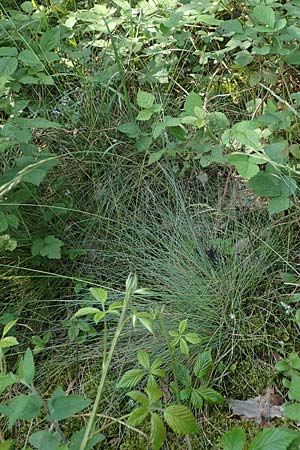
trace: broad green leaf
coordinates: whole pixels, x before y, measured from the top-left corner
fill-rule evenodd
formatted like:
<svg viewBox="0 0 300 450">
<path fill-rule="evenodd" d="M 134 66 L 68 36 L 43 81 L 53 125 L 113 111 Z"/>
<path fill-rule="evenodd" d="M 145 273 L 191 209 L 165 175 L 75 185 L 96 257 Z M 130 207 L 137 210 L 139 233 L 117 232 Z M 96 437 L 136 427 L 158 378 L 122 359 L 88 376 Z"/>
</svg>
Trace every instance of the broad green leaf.
<svg viewBox="0 0 300 450">
<path fill-rule="evenodd" d="M 236 19 L 232 19 L 234 20 L 225 20 L 221 23 L 220 27 L 226 31 L 232 34 L 236 33 L 238 34 L 242 34 L 244 31 L 242 25 L 240 21 Z"/>
<path fill-rule="evenodd" d="M 26 171 L 22 177 L 23 181 L 30 183 L 36 186 L 39 186 L 47 174 L 46 170 L 43 169 L 38 167 L 34 167 L 36 168 L 32 168 Z"/>
<path fill-rule="evenodd" d="M 183 334 L 186 329 L 187 325 L 187 319 L 183 320 L 182 320 L 179 325 L 179 333 L 182 334 Z"/>
<path fill-rule="evenodd" d="M 100 311 L 94 315 L 94 320 L 95 324 L 98 324 L 105 316 L 106 315 L 104 311 Z"/>
<path fill-rule="evenodd" d="M 160 450 L 166 437 L 166 431 L 165 426 L 160 416 L 156 413 L 152 413 L 151 416 L 151 431 L 150 438 L 153 449 L 154 450 Z"/>
<path fill-rule="evenodd" d="M 300 65 L 300 50 L 290 52 L 286 57 L 285 55 L 284 59 L 287 64 L 296 65 Z"/>
<path fill-rule="evenodd" d="M 18 343 L 19 343 L 15 337 L 11 336 L 8 336 L 1 339 L 0 340 L 0 348 L 4 349 L 6 348 L 10 348 L 10 347 L 18 345 Z"/>
<path fill-rule="evenodd" d="M 36 117 L 38 118 L 30 119 L 23 119 L 22 124 L 23 122 L 25 126 L 29 128 L 44 129 L 60 128 L 61 126 L 58 122 L 47 120 L 49 119 L 42 118 Z"/>
<path fill-rule="evenodd" d="M 141 132 L 137 124 L 133 122 L 126 122 L 128 123 L 121 124 L 118 128 L 118 129 L 121 133 L 125 134 L 131 138 L 137 138 L 141 133 Z"/>
<path fill-rule="evenodd" d="M 286 417 L 290 419 L 295 421 L 299 421 L 300 419 L 300 403 L 286 403 L 284 406 L 284 412 Z"/>
<path fill-rule="evenodd" d="M 228 160 L 230 162 L 234 164 L 239 174 L 240 175 L 244 178 L 251 178 L 255 176 L 260 170 L 258 165 L 255 163 L 255 159 L 253 159 L 249 156 L 244 154 L 236 153 L 234 154 L 229 155 Z"/>
<path fill-rule="evenodd" d="M 198 394 L 202 396 L 203 399 L 210 403 L 214 403 L 212 404 L 218 403 L 222 403 L 224 402 L 224 398 L 218 392 L 211 388 L 207 387 L 201 387 L 197 389 Z"/>
<path fill-rule="evenodd" d="M 149 405 L 149 401 L 146 395 L 139 391 L 131 391 L 126 394 L 128 396 L 137 402 L 140 403 L 145 406 Z"/>
<path fill-rule="evenodd" d="M 108 293 L 105 289 L 101 288 L 90 288 L 90 292 L 95 299 L 100 303 L 103 305 L 106 303 L 108 297 Z"/>
<path fill-rule="evenodd" d="M 61 257 L 61 248 L 64 244 L 63 242 L 52 235 L 49 235 L 48 237 L 35 239 L 33 242 L 32 249 L 32 254 L 33 256 L 42 255 L 40 256 L 45 256 L 50 259 L 60 259 Z"/>
<path fill-rule="evenodd" d="M 145 374 L 144 370 L 140 369 L 132 369 L 125 372 L 118 383 L 117 382 L 117 387 L 120 388 L 130 388 L 136 386 L 143 378 Z"/>
<path fill-rule="evenodd" d="M 179 405 L 175 404 L 165 408 L 164 413 L 164 418 L 167 423 L 172 430 L 176 433 L 183 435 L 192 433 L 196 433 L 198 430 L 195 418 L 191 411 L 184 405 Z"/>
<path fill-rule="evenodd" d="M 87 427 L 83 427 L 78 431 L 73 434 L 70 441 L 70 446 L 65 450 L 80 450 L 81 443 L 85 433 Z M 105 440 L 105 436 L 101 433 L 97 433 L 96 435 L 89 439 L 85 448 L 85 450 L 91 450 L 97 448 L 96 445 L 104 441 Z M 60 450 L 60 447 L 59 449 L 56 450 Z"/>
<path fill-rule="evenodd" d="M 165 150 L 159 150 L 161 151 L 154 152 L 149 155 L 149 157 L 148 164 L 150 165 L 156 162 L 161 159 L 165 152 Z"/>
<path fill-rule="evenodd" d="M 8 225 L 16 229 L 18 228 L 19 222 L 19 221 L 17 216 L 13 214 L 9 214 L 7 217 Z"/>
<path fill-rule="evenodd" d="M 60 395 L 50 400 L 49 405 L 51 405 L 51 417 L 50 415 L 52 421 L 59 421 L 71 416 L 85 409 L 91 404 L 91 400 L 87 399 L 80 395 L 75 395 L 72 394 L 68 395 Z"/>
<path fill-rule="evenodd" d="M 151 108 L 153 106 L 155 99 L 154 95 L 150 93 L 140 90 L 139 89 L 137 96 L 137 103 L 140 108 L 147 109 Z"/>
<path fill-rule="evenodd" d="M 190 92 L 186 98 L 184 105 L 184 116 L 196 117 L 195 111 L 195 107 L 202 108 L 203 104 L 203 102 L 202 97 L 198 94 L 192 91 L 193 92 Z"/>
<path fill-rule="evenodd" d="M 253 14 L 258 23 L 261 23 L 265 25 L 270 28 L 274 28 L 276 18 L 275 17 L 275 13 L 273 9 L 269 6 L 265 5 L 258 5 L 253 8 Z"/>
<path fill-rule="evenodd" d="M 243 450 L 246 443 L 246 435 L 245 431 L 241 428 L 236 427 L 227 432 L 222 436 L 221 443 L 223 450 Z"/>
<path fill-rule="evenodd" d="M 253 440 L 250 445 L 249 450 L 287 450 L 289 444 L 297 437 L 297 433 L 291 430 L 278 427 L 278 428 L 265 429 L 256 436 Z"/>
<path fill-rule="evenodd" d="M 275 197 L 277 198 L 272 198 L 268 203 L 268 210 L 270 214 L 274 214 L 279 213 L 288 209 L 292 206 L 292 204 L 291 200 L 287 197 Z"/>
<path fill-rule="evenodd" d="M 20 52 L 18 57 L 20 61 L 24 63 L 26 65 L 34 67 L 37 66 L 41 66 L 41 62 L 39 57 L 38 56 L 34 51 L 27 49 Z"/>
<path fill-rule="evenodd" d="M 0 212 L 0 233 L 2 233 L 6 231 L 8 227 L 8 222 L 6 214 L 4 212 Z"/>
<path fill-rule="evenodd" d="M 187 342 L 184 340 L 186 339 L 180 338 L 179 344 L 181 353 L 186 356 L 190 355 L 189 354 L 189 348 Z"/>
<path fill-rule="evenodd" d="M 272 174 L 267 173 L 263 171 L 261 171 L 253 177 L 248 183 L 248 185 L 254 192 L 257 196 L 262 197 L 279 197 L 281 192 L 279 182 L 277 177 Z"/>
<path fill-rule="evenodd" d="M 17 56 L 18 52 L 17 48 L 15 47 L 0 47 L 0 57 L 8 56 L 13 57 Z"/>
<path fill-rule="evenodd" d="M 14 375 L 10 373 L 6 374 L 7 373 L 0 373 L 0 393 L 4 392 L 7 387 L 11 386 L 16 383 L 16 379 Z"/>
<path fill-rule="evenodd" d="M 8 332 L 14 327 L 17 322 L 18 319 L 10 321 L 4 326 L 4 328 L 2 333 L 2 337 L 5 337 Z"/>
<path fill-rule="evenodd" d="M 18 419 L 25 420 L 29 421 L 38 417 L 42 403 L 42 401 L 40 398 L 33 394 L 26 395 L 22 394 L 10 400 L 7 404 L 1 403 L 0 406 L 0 413 L 4 414 L 4 415 L 9 417 L 9 429 L 11 430 L 13 426 Z"/>
<path fill-rule="evenodd" d="M 147 329 L 152 335 L 153 333 L 153 326 L 152 321 L 144 317 L 138 316 L 138 319 L 140 323 L 141 323 L 143 327 Z"/>
<path fill-rule="evenodd" d="M 195 362 L 193 370 L 196 377 L 201 378 L 206 377 L 209 373 L 211 369 L 212 365 L 212 357 L 210 349 L 209 351 L 203 352 L 198 355 Z"/>
<path fill-rule="evenodd" d="M 82 308 L 81 308 L 75 313 L 73 317 L 80 317 L 89 315 L 93 315 L 98 313 L 101 312 L 98 308 L 90 307 L 84 307 Z"/>
<path fill-rule="evenodd" d="M 244 51 L 237 52 L 235 59 L 235 63 L 243 67 L 245 67 L 251 63 L 254 59 L 254 57 L 246 50 L 242 50 Z"/>
<path fill-rule="evenodd" d="M 12 450 L 14 444 L 14 440 L 10 439 L 8 440 L 6 440 L 0 443 L 0 450 Z"/>
<path fill-rule="evenodd" d="M 18 59 L 14 57 L 4 57 L 0 58 L 0 72 L 2 76 L 7 75 L 11 75 L 16 71 L 18 64 Z"/>
<path fill-rule="evenodd" d="M 61 441 L 61 437 L 59 433 L 55 432 L 45 431 L 39 431 L 33 434 L 29 437 L 29 443 L 35 448 L 39 450 L 57 450 L 58 447 Z"/>
<path fill-rule="evenodd" d="M 145 369 L 149 369 L 150 367 L 150 359 L 149 355 L 146 351 L 140 350 L 137 354 L 137 359 L 140 365 L 141 364 Z"/>
<path fill-rule="evenodd" d="M 256 149 L 260 149 L 260 135 L 255 128 L 255 123 L 248 121 L 242 121 L 234 125 L 231 130 L 227 130 L 222 134 L 224 135 L 227 131 L 231 131 L 231 136 L 235 139 L 241 144 L 247 147 Z"/>
<path fill-rule="evenodd" d="M 147 121 L 152 117 L 153 111 L 150 109 L 142 109 L 144 110 L 140 111 L 136 118 L 138 120 L 143 121 Z"/>
<path fill-rule="evenodd" d="M 283 372 L 289 370 L 289 365 L 287 361 L 285 360 L 280 360 L 276 362 L 275 367 L 276 371 L 281 372 Z"/>
<path fill-rule="evenodd" d="M 33 355 L 31 350 L 27 349 L 22 360 L 21 361 L 22 373 L 19 374 L 20 378 L 25 381 L 26 384 L 31 385 L 33 381 L 35 374 L 35 367 Z"/>
<path fill-rule="evenodd" d="M 274 143 L 264 146 L 264 150 L 267 156 L 272 160 L 281 164 L 287 161 L 289 151 L 288 146 L 286 141 L 283 142 Z"/>
<path fill-rule="evenodd" d="M 200 339 L 197 333 L 187 333 L 186 335 L 185 333 L 185 338 L 189 343 L 194 344 L 198 344 L 200 341 Z"/>
<path fill-rule="evenodd" d="M 300 376 L 293 375 L 291 381 L 288 395 L 291 400 L 295 400 L 300 402 Z"/>
<path fill-rule="evenodd" d="M 192 389 L 190 395 L 190 399 L 193 406 L 198 409 L 201 409 L 203 405 L 203 399 L 199 393 L 198 393 L 197 389 Z"/>
<path fill-rule="evenodd" d="M 47 52 L 53 49 L 59 45 L 60 41 L 60 29 L 57 27 L 53 28 L 55 27 L 51 28 L 42 35 L 40 39 L 40 43 L 41 49 L 43 52 Z"/>
<path fill-rule="evenodd" d="M 127 420 L 127 423 L 132 426 L 135 427 L 143 422 L 149 414 L 149 407 L 147 406 L 142 406 L 133 410 Z"/>
</svg>

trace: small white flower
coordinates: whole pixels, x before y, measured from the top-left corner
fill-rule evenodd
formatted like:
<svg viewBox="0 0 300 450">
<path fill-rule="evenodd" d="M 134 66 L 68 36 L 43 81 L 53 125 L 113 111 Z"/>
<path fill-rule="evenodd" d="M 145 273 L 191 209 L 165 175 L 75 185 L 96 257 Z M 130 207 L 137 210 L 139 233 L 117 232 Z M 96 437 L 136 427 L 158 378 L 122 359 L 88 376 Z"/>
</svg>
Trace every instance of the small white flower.
<svg viewBox="0 0 300 450">
<path fill-rule="evenodd" d="M 235 320 L 236 316 L 235 318 L 235 314 L 231 313 L 230 315 L 230 319 L 233 320 Z"/>
</svg>

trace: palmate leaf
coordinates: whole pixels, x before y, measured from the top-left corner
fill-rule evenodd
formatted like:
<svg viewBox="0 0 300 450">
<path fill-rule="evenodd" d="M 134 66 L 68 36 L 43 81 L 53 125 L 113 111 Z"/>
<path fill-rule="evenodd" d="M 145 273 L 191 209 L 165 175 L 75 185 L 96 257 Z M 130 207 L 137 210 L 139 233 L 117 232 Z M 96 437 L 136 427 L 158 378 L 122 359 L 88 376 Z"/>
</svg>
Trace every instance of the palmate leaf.
<svg viewBox="0 0 300 450">
<path fill-rule="evenodd" d="M 160 416 L 156 413 L 152 413 L 151 418 L 151 432 L 150 437 L 153 449 L 154 450 L 160 450 L 166 437 L 166 429 L 164 424 Z"/>
<path fill-rule="evenodd" d="M 164 410 L 164 418 L 167 423 L 172 430 L 176 433 L 182 435 L 186 434 L 195 433 L 198 431 L 195 418 L 191 411 L 184 405 L 179 405 L 175 404 L 168 407 Z"/>
<path fill-rule="evenodd" d="M 266 429 L 259 433 L 253 440 L 250 445 L 249 450 L 286 450 L 291 442 L 297 437 L 298 433 L 292 430 L 282 428 L 278 427 L 279 428 Z"/>
<path fill-rule="evenodd" d="M 222 436 L 221 443 L 223 450 L 243 450 L 246 442 L 246 435 L 245 431 L 241 428 L 236 427 L 227 432 Z"/>
<path fill-rule="evenodd" d="M 126 371 L 121 378 L 117 385 L 118 388 L 130 388 L 136 386 L 142 380 L 145 375 L 145 374 L 144 370 L 140 369 L 133 369 Z"/>
</svg>

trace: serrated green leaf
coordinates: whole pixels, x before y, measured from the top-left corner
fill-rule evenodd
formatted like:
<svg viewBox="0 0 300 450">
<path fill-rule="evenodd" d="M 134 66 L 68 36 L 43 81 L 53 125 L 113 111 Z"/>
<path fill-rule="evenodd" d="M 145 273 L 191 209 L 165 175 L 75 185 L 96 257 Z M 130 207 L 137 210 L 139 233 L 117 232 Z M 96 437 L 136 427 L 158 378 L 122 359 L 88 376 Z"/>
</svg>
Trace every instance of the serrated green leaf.
<svg viewBox="0 0 300 450">
<path fill-rule="evenodd" d="M 128 123 L 121 124 L 118 128 L 118 129 L 121 133 L 125 134 L 131 138 L 137 138 L 141 133 L 141 131 L 138 126 L 135 122 L 126 122 Z"/>
<path fill-rule="evenodd" d="M 139 391 L 131 391 L 126 394 L 128 396 L 137 402 L 140 403 L 145 406 L 149 405 L 149 403 L 148 399 L 146 395 Z"/>
<path fill-rule="evenodd" d="M 209 373 L 211 369 L 212 365 L 212 357 L 210 349 L 209 351 L 203 352 L 198 355 L 195 362 L 193 369 L 193 371 L 196 377 L 201 378 L 206 377 Z"/>
<path fill-rule="evenodd" d="M 132 426 L 135 427 L 143 422 L 149 414 L 149 408 L 145 406 L 141 406 L 133 410 L 127 420 L 127 423 Z"/>
<path fill-rule="evenodd" d="M 105 317 L 105 313 L 104 311 L 100 311 L 94 315 L 94 320 L 95 324 L 97 324 Z"/>
<path fill-rule="evenodd" d="M 150 358 L 148 353 L 142 350 L 139 350 L 137 354 L 137 359 L 140 365 L 141 365 L 146 369 L 150 369 Z"/>
<path fill-rule="evenodd" d="M 150 438 L 153 449 L 154 450 L 160 450 L 166 437 L 166 430 L 163 422 L 160 416 L 156 413 L 152 413 L 151 416 L 151 431 Z"/>
<path fill-rule="evenodd" d="M 145 374 L 144 370 L 140 369 L 130 369 L 124 373 L 117 385 L 118 388 L 130 388 L 136 386 L 143 378 Z"/>
<path fill-rule="evenodd" d="M 108 297 L 108 293 L 105 289 L 101 288 L 90 288 L 90 292 L 95 299 L 100 303 L 103 305 L 106 303 Z"/>
<path fill-rule="evenodd" d="M 14 444 L 14 440 L 10 439 L 9 440 L 5 440 L 5 441 L 0 443 L 0 450 L 12 450 Z"/>
<path fill-rule="evenodd" d="M 198 430 L 195 418 L 191 411 L 184 405 L 179 405 L 175 404 L 168 407 L 164 410 L 164 418 L 167 423 L 172 430 L 176 433 L 182 435 L 193 433 L 196 433 Z"/>
<path fill-rule="evenodd" d="M 18 66 L 18 59 L 14 57 L 1 57 L 0 60 L 0 70 L 1 76 L 8 75 L 12 75 L 16 70 Z"/>
<path fill-rule="evenodd" d="M 216 404 L 217 403 L 222 403 L 224 402 L 224 398 L 218 392 L 211 388 L 207 387 L 201 387 L 197 389 L 198 394 L 202 396 L 203 399 L 210 403 Z"/>
<path fill-rule="evenodd" d="M 245 432 L 242 428 L 236 427 L 227 432 L 222 436 L 221 443 L 223 450 L 243 450 L 246 443 L 246 434 Z"/>
<path fill-rule="evenodd" d="M 192 389 L 190 395 L 190 399 L 193 406 L 198 409 L 201 409 L 203 405 L 203 399 L 199 393 L 198 393 L 197 389 Z"/>
<path fill-rule="evenodd" d="M 278 427 L 279 428 L 266 429 L 259 433 L 253 440 L 250 445 L 249 450 L 287 450 L 288 446 L 294 439 L 297 435 L 297 432 L 294 432 L 291 430 Z"/>
<path fill-rule="evenodd" d="M 138 316 L 138 319 L 139 321 L 143 326 L 145 328 L 152 334 L 153 334 L 153 325 L 152 321 L 146 318 Z"/>
</svg>

